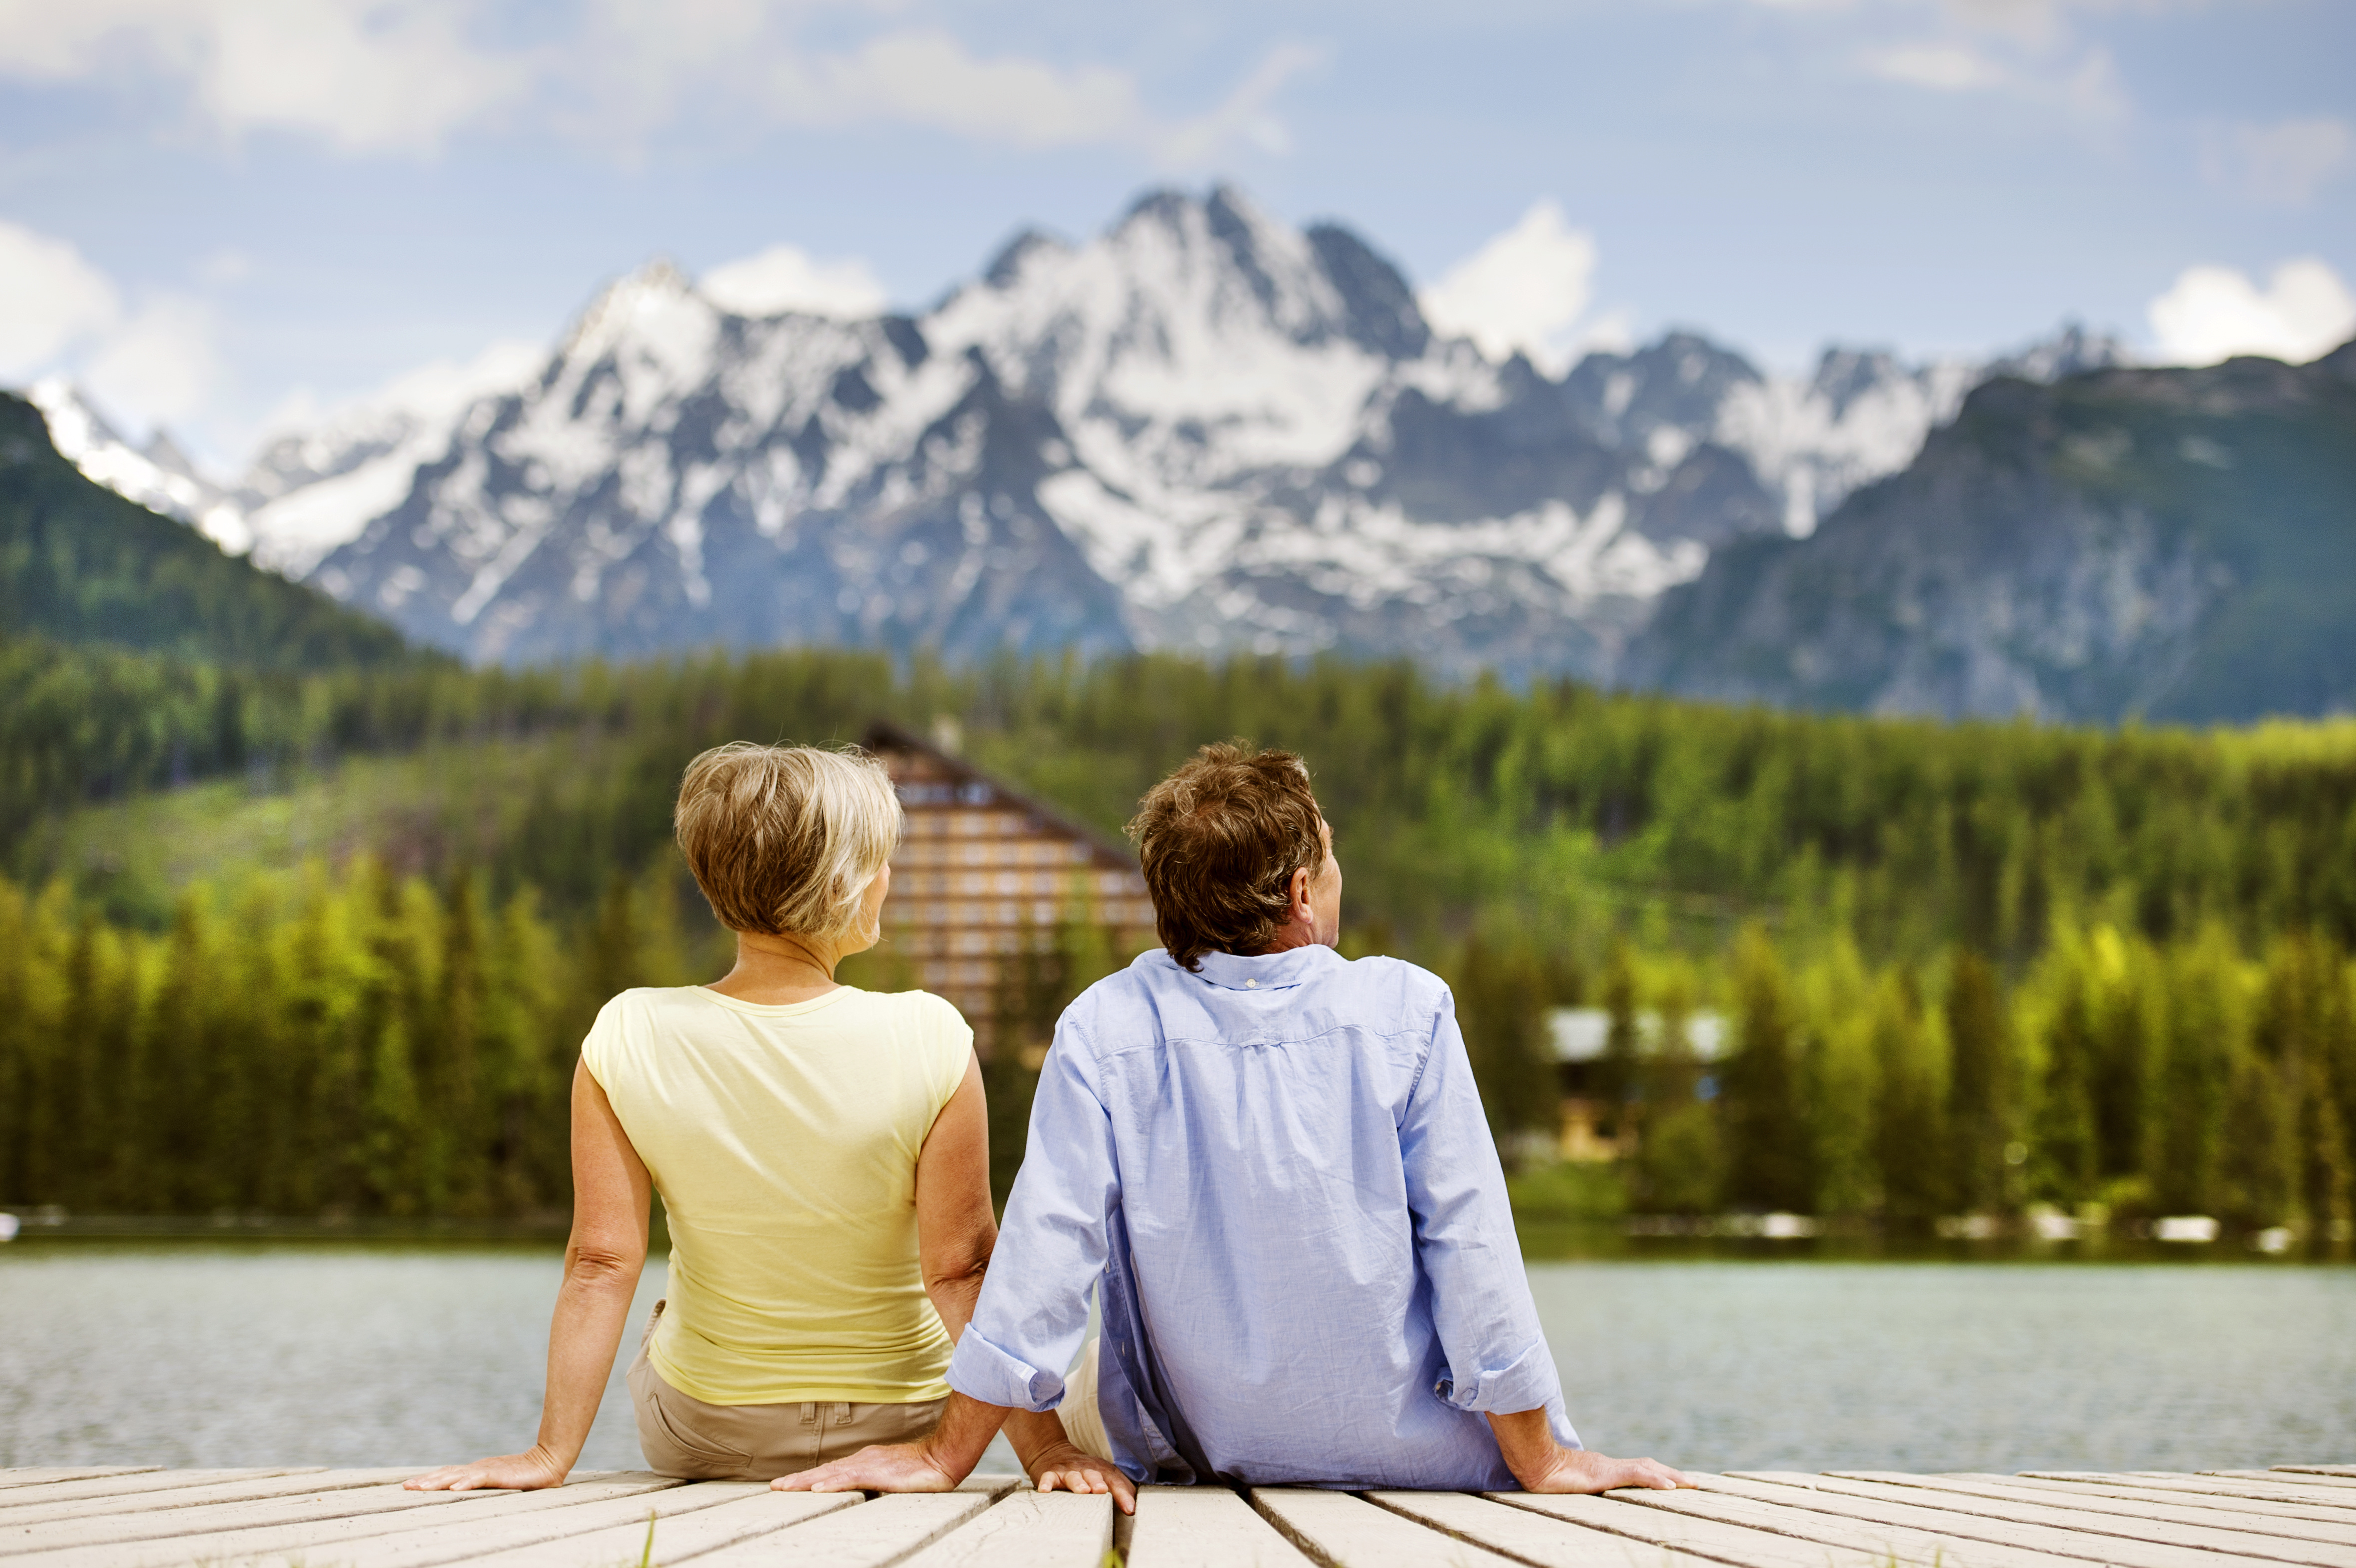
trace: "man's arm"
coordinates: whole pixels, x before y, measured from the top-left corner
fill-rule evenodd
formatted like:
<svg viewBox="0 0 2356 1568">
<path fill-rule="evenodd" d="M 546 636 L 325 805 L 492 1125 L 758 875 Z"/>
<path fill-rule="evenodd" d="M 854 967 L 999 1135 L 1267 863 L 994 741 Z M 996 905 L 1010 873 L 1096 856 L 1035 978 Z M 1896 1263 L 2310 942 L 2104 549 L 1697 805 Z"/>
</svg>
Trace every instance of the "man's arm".
<svg viewBox="0 0 2356 1568">
<path fill-rule="evenodd" d="M 1088 1290 L 1103 1272 L 1108 1251 L 1108 1219 L 1120 1194 L 1109 1117 L 1080 1063 L 1085 1052 L 1064 1045 L 1068 1025 L 1060 1025 L 1034 1097 L 1027 1152 L 970 1321 L 959 1336 L 948 1377 L 954 1391 L 934 1434 L 917 1444 L 879 1446 L 773 1484 L 781 1489 L 931 1490 L 960 1484 L 1002 1423 L 1037 1486 L 1112 1493 L 1126 1512 L 1133 1509 L 1134 1483 L 1110 1464 L 1081 1454 L 1065 1439 L 1059 1420 L 1026 1413 L 1050 1411 L 1064 1394 L 1062 1370 L 1072 1364 L 1087 1330 Z"/>
<path fill-rule="evenodd" d="M 1458 1408 L 1487 1415 L 1507 1466 L 1528 1491 L 1597 1491 L 1625 1485 L 1677 1486 L 1683 1476 L 1653 1461 L 1619 1461 L 1561 1444 L 1551 1428 L 1547 1406 L 1560 1397 L 1558 1376 L 1531 1299 L 1504 1180 L 1451 997 L 1442 997 L 1429 1058 L 1399 1127 L 1400 1147 L 1419 1256 L 1431 1283 L 1434 1318 L 1453 1380 L 1442 1396 Z"/>
</svg>

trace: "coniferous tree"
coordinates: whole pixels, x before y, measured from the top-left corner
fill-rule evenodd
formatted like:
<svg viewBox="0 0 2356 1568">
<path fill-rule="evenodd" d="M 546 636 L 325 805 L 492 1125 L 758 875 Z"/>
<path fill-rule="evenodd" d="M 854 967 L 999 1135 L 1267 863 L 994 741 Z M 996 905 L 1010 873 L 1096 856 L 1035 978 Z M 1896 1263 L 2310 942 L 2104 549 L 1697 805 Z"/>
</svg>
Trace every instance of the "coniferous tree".
<svg viewBox="0 0 2356 1568">
<path fill-rule="evenodd" d="M 1954 1187 L 1945 1155 L 1947 1140 L 1941 1078 L 1922 1018 L 1922 1004 L 1910 972 L 1886 977 L 1876 991 L 1871 1032 L 1879 1084 L 1875 1147 L 1885 1213 L 1905 1228 L 1919 1229 L 1951 1208 Z"/>
<path fill-rule="evenodd" d="M 37 1112 L 30 1058 L 36 1024 L 33 1015 L 34 975 L 37 968 L 31 903 L 20 887 L 0 879 L 0 1204 L 21 1202 L 26 1187 L 25 1160 L 33 1133 L 32 1119 Z"/>
<path fill-rule="evenodd" d="M 2232 1002 L 2240 988 L 2236 962 L 2219 930 L 2212 928 L 2177 950 L 2167 964 L 2167 1024 L 2156 1097 L 2160 1111 L 2148 1173 L 2154 1200 L 2164 1213 L 2211 1214 L 2219 1207 L 2226 1112 L 2240 1042 Z"/>
<path fill-rule="evenodd" d="M 1661 1033 L 1653 1051 L 1642 1061 L 1642 1116 L 1633 1171 L 1635 1196 L 1642 1207 L 1661 1213 L 1697 1215 L 1715 1208 L 1724 1184 L 1724 1155 L 1715 1103 L 1699 1098 L 1704 1069 L 1692 1042 L 1690 1020 L 1693 1010 L 1691 982 L 1682 969 L 1675 969 L 1660 993 Z"/>
<path fill-rule="evenodd" d="M 1604 970 L 1601 1001 L 1608 1018 L 1603 1058 L 1597 1064 L 1596 1087 L 1612 1136 L 1622 1136 L 1630 1108 L 1641 1090 L 1644 1065 L 1639 1030 L 1637 984 L 1631 953 L 1624 937 L 1615 938 Z"/>
<path fill-rule="evenodd" d="M 2094 1018 L 2082 961 L 2073 951 L 2063 958 L 2062 993 L 2045 1030 L 2045 1066 L 2029 1135 L 2029 1197 L 2072 1208 L 2092 1197 L 2097 1183 L 2098 1157 L 2092 1085 L 2098 1066 Z"/>
<path fill-rule="evenodd" d="M 1494 1137 L 1511 1164 L 1518 1157 L 1516 1144 L 1548 1140 L 1558 1114 L 1560 1094 L 1547 1043 L 1547 984 L 1543 964 L 1525 945 L 1489 942 L 1476 934 L 1463 947 L 1453 986 L 1458 1020 Z"/>
<path fill-rule="evenodd" d="M 1737 1042 L 1720 1077 L 1728 1152 L 1726 1197 L 1736 1206 L 1804 1213 L 1813 1209 L 1815 1192 L 1811 1134 L 1806 1123 L 1802 1075 L 1786 981 L 1779 959 L 1762 929 L 1752 926 L 1739 938 L 1734 960 L 1737 993 Z"/>
<path fill-rule="evenodd" d="M 1955 1194 L 1959 1205 L 1968 1212 L 1991 1212 L 2008 1207 L 2008 1151 L 2010 1143 L 2010 1040 L 1994 973 L 1985 958 L 1966 948 L 1958 951 L 1951 967 L 1945 1007 L 1950 1058 L 1948 1124 Z"/>
</svg>

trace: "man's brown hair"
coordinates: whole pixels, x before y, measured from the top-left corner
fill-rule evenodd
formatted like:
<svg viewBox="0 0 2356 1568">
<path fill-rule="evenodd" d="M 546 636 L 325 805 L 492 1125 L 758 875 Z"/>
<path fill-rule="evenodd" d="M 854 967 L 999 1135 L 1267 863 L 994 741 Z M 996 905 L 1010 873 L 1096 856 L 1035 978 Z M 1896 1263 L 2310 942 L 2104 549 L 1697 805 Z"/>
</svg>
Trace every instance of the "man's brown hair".
<svg viewBox="0 0 2356 1568">
<path fill-rule="evenodd" d="M 1321 818 L 1305 766 L 1295 754 L 1234 742 L 1210 745 L 1147 793 L 1127 830 L 1140 851 L 1142 871 L 1155 910 L 1158 935 L 1173 959 L 1189 971 L 1198 970 L 1200 954 L 1213 950 L 1248 955 L 1264 952 L 1287 920 L 1292 874 L 1305 867 L 1314 875 L 1323 864 Z"/>
</svg>

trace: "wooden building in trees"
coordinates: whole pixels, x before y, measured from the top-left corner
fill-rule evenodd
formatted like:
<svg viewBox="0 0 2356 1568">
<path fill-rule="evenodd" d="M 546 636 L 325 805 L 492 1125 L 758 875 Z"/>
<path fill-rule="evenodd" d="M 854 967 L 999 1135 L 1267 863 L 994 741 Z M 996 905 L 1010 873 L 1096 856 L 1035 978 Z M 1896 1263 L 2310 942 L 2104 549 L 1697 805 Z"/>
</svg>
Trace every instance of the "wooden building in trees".
<svg viewBox="0 0 2356 1568">
<path fill-rule="evenodd" d="M 904 809 L 905 828 L 884 910 L 884 957 L 906 962 L 914 982 L 956 1004 L 973 1025 L 985 1058 L 1009 1010 L 1025 1011 L 1023 993 L 1041 990 L 1041 965 L 1056 965 L 1078 934 L 1113 953 L 1132 953 L 1154 943 L 1153 910 L 1133 853 L 1119 840 L 1077 822 L 900 727 L 881 722 L 871 727 L 863 743 L 890 773 Z"/>
<path fill-rule="evenodd" d="M 1660 1013 L 1649 1009 L 1620 1016 L 1627 1036 L 1614 1053 L 1614 1014 L 1603 1007 L 1564 1007 L 1550 1010 L 1546 1019 L 1547 1042 L 1561 1091 L 1555 1154 L 1568 1163 L 1598 1163 L 1628 1158 L 1636 1153 L 1638 1124 L 1646 1105 L 1716 1094 L 1715 1072 L 1726 1055 L 1727 1029 L 1722 1015 L 1706 1011 L 1686 1015 L 1674 1040 Z"/>
</svg>

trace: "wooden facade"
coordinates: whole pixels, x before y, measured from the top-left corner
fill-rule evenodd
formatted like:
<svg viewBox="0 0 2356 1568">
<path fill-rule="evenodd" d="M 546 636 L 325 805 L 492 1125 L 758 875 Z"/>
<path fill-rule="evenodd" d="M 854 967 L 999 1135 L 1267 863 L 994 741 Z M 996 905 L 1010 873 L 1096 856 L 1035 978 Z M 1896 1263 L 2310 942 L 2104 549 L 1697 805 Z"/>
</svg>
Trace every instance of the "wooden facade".
<svg viewBox="0 0 2356 1568">
<path fill-rule="evenodd" d="M 973 1025 L 987 1056 L 1010 963 L 1024 952 L 1051 950 L 1066 922 L 1079 920 L 1105 928 L 1122 952 L 1153 944 L 1153 911 L 1133 853 L 1119 840 L 1075 822 L 897 725 L 877 724 L 863 741 L 890 773 L 905 811 L 905 828 L 884 910 L 886 951 L 907 961 L 916 983 L 955 1003 Z"/>
</svg>

